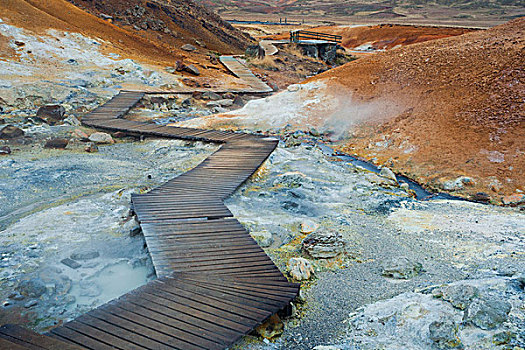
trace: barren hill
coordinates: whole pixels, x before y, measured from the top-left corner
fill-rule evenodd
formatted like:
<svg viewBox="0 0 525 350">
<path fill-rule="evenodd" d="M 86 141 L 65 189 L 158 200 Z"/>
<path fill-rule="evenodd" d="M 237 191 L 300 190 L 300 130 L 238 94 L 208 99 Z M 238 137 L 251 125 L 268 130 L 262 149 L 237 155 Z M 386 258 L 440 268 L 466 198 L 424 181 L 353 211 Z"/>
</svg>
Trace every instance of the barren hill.
<svg viewBox="0 0 525 350">
<path fill-rule="evenodd" d="M 95 15 L 110 19 L 116 25 L 141 34 L 152 40 L 157 40 L 172 45 L 177 45 L 184 41 L 195 45 L 196 41 L 210 49 L 223 53 L 239 53 L 245 49 L 251 38 L 242 32 L 234 28 L 228 23 L 224 21 L 216 14 L 190 0 L 101 0 L 97 1 L 85 0 L 67 0 L 72 3 Z"/>
<path fill-rule="evenodd" d="M 481 192 L 489 193 L 493 200 L 500 201 L 502 196 L 525 190 L 525 160 L 523 146 L 525 142 L 525 109 L 523 104 L 525 91 L 525 17 L 488 30 L 402 47 L 357 60 L 317 76 L 300 85 L 257 104 L 249 104 L 239 112 L 208 119 L 208 124 L 238 125 L 242 127 L 273 128 L 293 124 L 297 128 L 315 127 L 340 134 L 346 140 L 341 144 L 344 150 L 390 166 L 430 187 L 443 189 L 466 196 Z"/>
</svg>

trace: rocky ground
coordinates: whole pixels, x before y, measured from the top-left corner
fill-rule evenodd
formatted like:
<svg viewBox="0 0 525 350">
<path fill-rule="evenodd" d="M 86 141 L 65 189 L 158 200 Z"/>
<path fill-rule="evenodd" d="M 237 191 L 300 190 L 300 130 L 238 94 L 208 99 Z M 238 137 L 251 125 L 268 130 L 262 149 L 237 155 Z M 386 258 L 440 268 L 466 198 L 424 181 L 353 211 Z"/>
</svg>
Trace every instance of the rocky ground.
<svg viewBox="0 0 525 350">
<path fill-rule="evenodd" d="M 281 269 L 298 280 L 303 279 L 303 295 L 295 304 L 295 315 L 286 320 L 283 335 L 265 344 L 249 336 L 237 349 L 312 349 L 318 346 L 335 346 L 327 349 L 422 349 L 455 348 L 478 349 L 519 349 L 525 345 L 524 330 L 524 291 L 523 272 L 525 268 L 525 218 L 519 210 L 452 200 L 418 201 L 388 177 L 382 177 L 345 162 L 330 160 L 315 146 L 298 145 L 277 148 L 257 178 L 244 187 L 227 202 L 229 208 L 266 250 Z"/>
</svg>

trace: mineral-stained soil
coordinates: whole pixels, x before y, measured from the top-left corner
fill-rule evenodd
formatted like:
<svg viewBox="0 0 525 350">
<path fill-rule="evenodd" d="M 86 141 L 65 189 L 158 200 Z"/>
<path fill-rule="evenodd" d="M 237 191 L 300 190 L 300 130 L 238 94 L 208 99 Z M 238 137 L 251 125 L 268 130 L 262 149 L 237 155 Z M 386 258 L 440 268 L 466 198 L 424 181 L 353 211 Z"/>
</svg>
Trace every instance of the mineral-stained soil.
<svg viewBox="0 0 525 350">
<path fill-rule="evenodd" d="M 238 112 L 207 118 L 192 125 L 219 124 L 261 129 L 282 127 L 287 124 L 304 129 L 315 127 L 343 139 L 339 146 L 345 151 L 365 157 L 377 163 L 387 164 L 399 173 L 403 173 L 432 188 L 450 191 L 458 195 L 471 196 L 480 192 L 488 194 L 495 203 L 501 202 L 503 196 L 515 193 L 520 197 L 525 185 L 523 148 L 525 132 L 524 91 L 525 17 L 491 29 L 412 45 L 391 50 L 357 60 L 314 77 L 305 83 L 269 98 L 267 102 L 254 102 Z"/>
</svg>

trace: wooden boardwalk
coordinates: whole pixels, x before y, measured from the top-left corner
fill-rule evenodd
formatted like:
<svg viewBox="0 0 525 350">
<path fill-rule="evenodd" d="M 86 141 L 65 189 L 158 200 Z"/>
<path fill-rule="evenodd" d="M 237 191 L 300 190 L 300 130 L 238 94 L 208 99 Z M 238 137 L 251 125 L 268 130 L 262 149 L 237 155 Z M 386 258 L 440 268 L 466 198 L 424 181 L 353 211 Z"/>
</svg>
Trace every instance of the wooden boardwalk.
<svg viewBox="0 0 525 350">
<path fill-rule="evenodd" d="M 237 77 L 245 81 L 254 91 L 259 92 L 272 92 L 273 89 L 254 75 L 252 71 L 243 64 L 233 56 L 221 56 L 220 61 L 225 67 Z"/>
<path fill-rule="evenodd" d="M 15 344 L 10 349 L 175 349 L 223 349 L 229 347 L 275 313 L 288 310 L 299 289 L 299 284 L 290 283 L 222 202 L 255 172 L 277 146 L 278 140 L 240 133 L 162 126 L 126 120 L 122 118 L 145 94 L 138 92 L 122 92 L 107 103 L 83 118 L 82 122 L 86 125 L 113 131 L 122 131 L 132 134 L 214 142 L 221 143 L 221 148 L 192 170 L 173 179 L 147 193 L 132 196 L 132 206 L 142 227 L 146 243 L 159 278 L 52 330 L 44 336 L 11 326 L 0 328 L 0 348 L 7 348 L 3 342 Z M 46 341 L 29 343 L 20 336 L 21 331 Z"/>
</svg>

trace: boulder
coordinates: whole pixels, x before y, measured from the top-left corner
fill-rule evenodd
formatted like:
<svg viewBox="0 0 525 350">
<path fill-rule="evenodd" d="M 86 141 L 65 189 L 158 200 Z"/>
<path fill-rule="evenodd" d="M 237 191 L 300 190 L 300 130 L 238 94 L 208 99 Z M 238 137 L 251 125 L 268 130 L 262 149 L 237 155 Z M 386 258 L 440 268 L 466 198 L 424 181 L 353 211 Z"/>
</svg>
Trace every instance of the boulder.
<svg viewBox="0 0 525 350">
<path fill-rule="evenodd" d="M 183 44 L 185 45 L 181 46 L 181 49 L 185 51 L 191 52 L 197 50 L 197 49 L 194 45 L 188 44 Z"/>
<path fill-rule="evenodd" d="M 429 326 L 429 337 L 433 342 L 435 346 L 439 349 L 447 349 L 462 348 L 461 342 L 457 335 L 458 331 L 458 325 L 451 320 L 441 320 L 432 322 Z"/>
<path fill-rule="evenodd" d="M 73 260 L 69 258 L 66 258 L 61 260 L 61 263 L 73 269 L 77 269 L 81 267 L 82 265 L 74 260 Z"/>
<path fill-rule="evenodd" d="M 291 258 L 287 265 L 288 273 L 294 280 L 299 281 L 308 280 L 314 275 L 314 270 L 312 265 L 309 260 L 302 258 Z"/>
<path fill-rule="evenodd" d="M 46 120 L 48 124 L 53 125 L 62 122 L 65 118 L 65 108 L 60 105 L 46 105 L 39 108 L 36 116 L 42 118 Z"/>
<path fill-rule="evenodd" d="M 60 138 L 54 138 L 47 141 L 46 142 L 44 146 L 44 148 L 57 149 L 65 149 L 67 146 L 69 142 L 69 140 L 68 139 Z"/>
<path fill-rule="evenodd" d="M 255 332 L 265 339 L 271 339 L 282 334 L 284 330 L 284 325 L 283 323 L 277 314 L 273 314 L 267 321 L 255 328 Z"/>
<path fill-rule="evenodd" d="M 311 257 L 321 259 L 332 258 L 344 253 L 345 243 L 341 234 L 337 232 L 329 231 L 319 231 L 311 234 L 304 239 L 302 243 L 302 249 L 308 253 Z"/>
<path fill-rule="evenodd" d="M 490 195 L 484 192 L 478 192 L 471 196 L 471 200 L 477 202 L 485 203 L 489 203 L 491 200 L 491 199 Z"/>
<path fill-rule="evenodd" d="M 0 146 L 0 155 L 7 155 L 11 154 L 11 150 L 9 146 Z"/>
<path fill-rule="evenodd" d="M 382 275 L 387 277 L 391 277 L 397 279 L 408 279 L 412 278 L 416 276 L 424 270 L 421 263 L 413 261 L 406 257 L 401 256 L 393 258 L 384 262 L 383 267 Z"/>
<path fill-rule="evenodd" d="M 13 139 L 21 137 L 25 134 L 23 130 L 19 128 L 12 125 L 7 125 L 0 130 L 0 139 Z"/>
<path fill-rule="evenodd" d="M 195 65 L 191 64 L 189 65 L 184 67 L 184 71 L 185 71 L 191 74 L 198 76 L 200 75 L 200 71 L 199 70 Z"/>
<path fill-rule="evenodd" d="M 92 134 L 91 134 L 88 139 L 91 141 L 96 143 L 97 144 L 112 144 L 115 142 L 114 141 L 111 135 L 107 133 L 101 132 L 96 132 Z"/>
<path fill-rule="evenodd" d="M 511 304 L 503 299 L 494 297 L 490 298 L 477 299 L 470 304 L 467 309 L 464 316 L 464 320 L 471 323 L 480 328 L 486 330 L 493 329 L 497 327 L 507 320 L 508 315 L 512 309 Z"/>
</svg>

